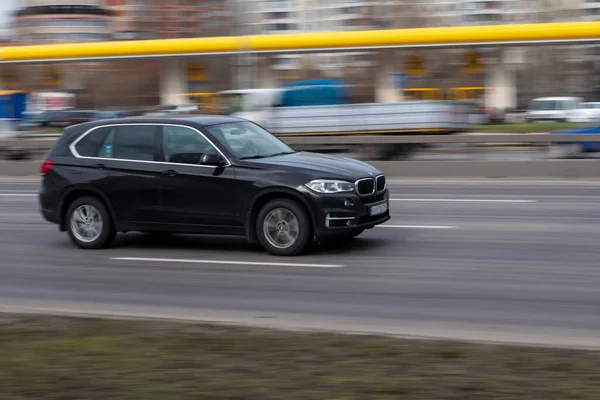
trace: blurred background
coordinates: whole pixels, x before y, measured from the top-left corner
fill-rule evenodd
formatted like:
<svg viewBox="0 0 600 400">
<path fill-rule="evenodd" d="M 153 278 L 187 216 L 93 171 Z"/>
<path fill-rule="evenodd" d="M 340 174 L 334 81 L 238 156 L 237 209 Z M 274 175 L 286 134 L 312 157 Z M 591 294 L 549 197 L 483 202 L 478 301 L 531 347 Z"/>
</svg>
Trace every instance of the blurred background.
<svg viewBox="0 0 600 400">
<path fill-rule="evenodd" d="M 580 124 L 600 121 L 600 46 L 588 41 L 535 45 L 455 46 L 452 41 L 435 47 L 392 48 L 360 47 L 347 51 L 245 52 L 189 56 L 78 61 L 9 63 L 0 65 L 0 119 L 17 121 L 18 131 L 46 129 L 43 133 L 60 134 L 55 128 L 97 119 L 144 115 L 195 113 L 231 114 L 259 123 L 277 135 L 338 135 L 370 133 L 394 134 L 453 133 L 541 133 L 580 128 Z M 600 19 L 600 0 L 148 0 L 4 0 L 0 4 L 2 47 L 143 40 L 308 33 L 324 38 L 337 32 L 446 27 L 464 27 L 557 22 L 582 22 Z M 385 160 L 413 154 L 431 146 L 398 145 L 388 146 L 382 140 L 374 157 Z M 600 144 L 561 146 L 560 154 L 596 153 Z M 513 151 L 504 151 L 502 157 L 511 159 L 522 157 Z M 303 149 L 318 151 L 332 149 L 312 145 Z M 546 122 L 552 124 L 532 127 L 530 122 Z M 535 158 L 539 152 L 528 152 L 525 158 Z M 570 133 L 599 133 L 597 129 Z M 324 107 L 318 111 L 301 106 Z"/>
<path fill-rule="evenodd" d="M 486 106 L 490 108 L 513 109 L 525 108 L 533 98 L 545 96 L 576 96 L 591 102 L 600 98 L 600 47 L 591 45 L 556 46 L 510 48 L 394 50 L 303 54 L 217 56 L 182 59 L 188 74 L 183 93 L 171 93 L 161 99 L 160 78 L 162 61 L 124 61 L 75 63 L 58 65 L 41 64 L 6 67 L 1 68 L 4 89 L 74 93 L 74 106 L 81 108 L 135 107 L 184 102 L 205 104 L 210 93 L 231 89 L 266 88 L 278 87 L 285 83 L 310 79 L 341 79 L 352 88 L 348 102 L 393 101 L 407 99 L 480 99 L 485 103 L 486 89 L 490 84 L 490 71 L 500 61 L 510 65 L 510 90 L 501 101 L 488 99 Z M 600 17 L 600 0 L 269 0 L 3 0 L 1 5 L 3 46 L 119 40 L 226 36 L 452 26 L 596 20 Z"/>
</svg>

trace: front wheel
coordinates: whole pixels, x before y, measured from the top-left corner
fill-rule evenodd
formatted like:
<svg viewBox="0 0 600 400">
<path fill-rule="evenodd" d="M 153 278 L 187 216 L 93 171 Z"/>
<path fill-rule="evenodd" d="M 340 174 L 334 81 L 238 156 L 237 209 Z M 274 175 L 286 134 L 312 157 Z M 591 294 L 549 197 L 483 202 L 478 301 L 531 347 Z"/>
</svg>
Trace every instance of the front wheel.
<svg viewBox="0 0 600 400">
<path fill-rule="evenodd" d="M 282 199 L 269 202 L 258 213 L 256 228 L 256 232 L 258 240 L 262 247 L 268 252 L 274 255 L 283 256 L 294 256 L 299 254 L 306 250 L 310 244 L 313 234 L 311 223 L 307 212 L 296 202 L 286 199 Z"/>
<path fill-rule="evenodd" d="M 67 224 L 69 236 L 75 245 L 84 249 L 98 249 L 109 245 L 114 239 L 116 234 L 108 211 L 102 202 L 98 199 L 94 197 L 83 197 L 76 200 L 71 204 L 67 213 Z"/>
</svg>

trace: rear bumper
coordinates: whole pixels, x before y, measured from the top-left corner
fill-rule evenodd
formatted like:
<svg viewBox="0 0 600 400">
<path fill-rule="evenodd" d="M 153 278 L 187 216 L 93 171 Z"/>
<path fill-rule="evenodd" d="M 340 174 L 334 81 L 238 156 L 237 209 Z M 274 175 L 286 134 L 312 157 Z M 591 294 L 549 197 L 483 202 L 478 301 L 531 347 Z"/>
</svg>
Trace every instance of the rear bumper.
<svg viewBox="0 0 600 400">
<path fill-rule="evenodd" d="M 60 217 L 57 211 L 57 207 L 53 207 L 51 200 L 47 194 L 44 189 L 42 185 L 42 189 L 38 195 L 39 210 L 43 218 L 47 221 L 54 224 L 59 224 Z"/>
<path fill-rule="evenodd" d="M 49 222 L 55 224 L 59 224 L 59 218 L 57 213 L 53 210 L 45 208 L 41 208 L 40 211 L 44 219 Z"/>
</svg>

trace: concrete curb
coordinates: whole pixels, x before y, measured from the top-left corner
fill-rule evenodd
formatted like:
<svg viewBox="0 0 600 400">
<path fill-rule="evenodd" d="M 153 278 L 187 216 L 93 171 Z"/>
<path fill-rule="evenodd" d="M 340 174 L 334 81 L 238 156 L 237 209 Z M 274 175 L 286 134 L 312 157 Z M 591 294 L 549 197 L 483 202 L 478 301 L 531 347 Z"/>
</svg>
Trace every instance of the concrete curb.
<svg viewBox="0 0 600 400">
<path fill-rule="evenodd" d="M 369 162 L 374 166 L 382 171 L 391 179 L 396 178 L 551 178 L 574 179 L 587 179 L 600 178 L 600 160 L 546 160 L 524 161 L 382 161 Z M 0 176 L 23 177 L 30 177 L 39 176 L 40 161 L 1 161 L 0 166 Z"/>
<path fill-rule="evenodd" d="M 444 341 L 456 341 L 470 343 L 568 349 L 595 350 L 600 349 L 600 341 L 594 331 L 588 330 L 584 331 L 569 329 L 527 329 L 515 326 L 500 326 L 414 321 L 405 321 L 401 324 L 374 318 L 366 322 L 358 322 L 350 317 L 302 315 L 283 313 L 269 313 L 269 318 L 262 318 L 254 313 L 241 311 L 190 309 L 170 307 L 148 307 L 122 304 L 78 303 L 50 301 L 25 300 L 16 302 L 11 299 L 2 299 L 1 313 L 27 315 L 40 315 L 61 316 L 75 318 L 93 318 L 113 320 L 148 320 L 178 323 L 210 324 L 220 326 L 236 326 L 269 329 L 292 332 L 334 333 L 350 335 L 378 335 L 413 340 Z"/>
</svg>

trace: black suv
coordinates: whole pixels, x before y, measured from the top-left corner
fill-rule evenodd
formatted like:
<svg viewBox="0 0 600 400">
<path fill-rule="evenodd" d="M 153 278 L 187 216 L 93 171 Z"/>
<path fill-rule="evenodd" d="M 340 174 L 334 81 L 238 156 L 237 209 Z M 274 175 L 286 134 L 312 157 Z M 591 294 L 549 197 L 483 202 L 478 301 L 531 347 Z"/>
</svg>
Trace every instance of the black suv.
<svg viewBox="0 0 600 400">
<path fill-rule="evenodd" d="M 81 248 L 94 249 L 106 246 L 114 239 L 116 232 L 135 231 L 243 235 L 251 242 L 258 242 L 269 252 L 276 255 L 297 255 L 318 239 L 332 237 L 349 240 L 370 228 L 389 220 L 389 198 L 384 175 L 368 164 L 350 159 L 295 151 L 263 128 L 247 120 L 217 116 L 181 118 L 140 118 L 96 121 L 68 127 L 47 155 L 41 167 L 42 181 L 39 199 L 42 214 L 46 220 L 59 225 L 61 231 L 68 231 L 73 242 Z"/>
</svg>

